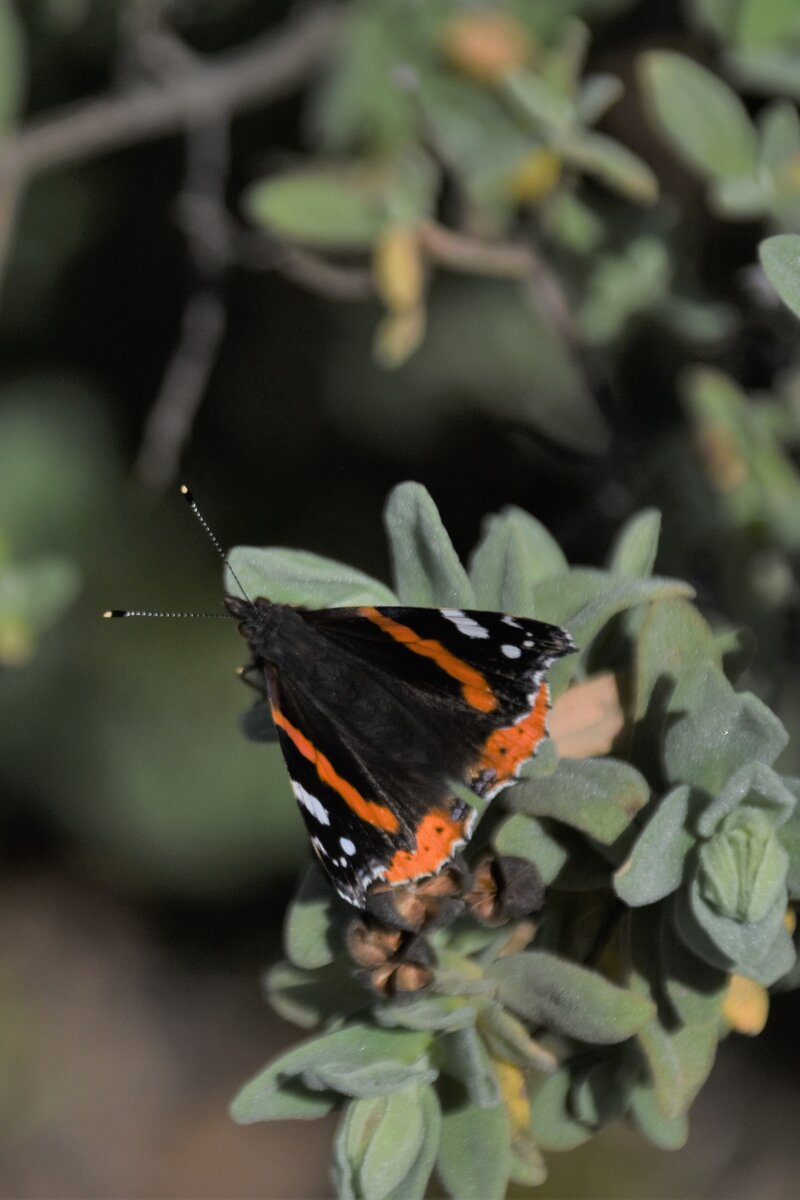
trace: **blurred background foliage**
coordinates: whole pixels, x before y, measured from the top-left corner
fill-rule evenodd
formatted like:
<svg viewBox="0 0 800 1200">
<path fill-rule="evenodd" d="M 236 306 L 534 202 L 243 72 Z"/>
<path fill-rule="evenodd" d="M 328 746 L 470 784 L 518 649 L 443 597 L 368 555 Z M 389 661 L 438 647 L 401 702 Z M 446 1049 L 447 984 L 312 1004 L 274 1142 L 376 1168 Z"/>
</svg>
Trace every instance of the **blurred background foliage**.
<svg viewBox="0 0 800 1200">
<path fill-rule="evenodd" d="M 429 487 L 460 552 L 475 542 L 483 514 L 511 503 L 537 514 L 575 562 L 601 563 L 617 526 L 645 504 L 664 512 L 658 571 L 690 579 L 714 628 L 743 624 L 753 635 L 746 685 L 765 698 L 792 734 L 780 770 L 800 772 L 800 475 L 800 367 L 791 265 L 800 224 L 800 10 L 794 0 L 475 0 L 351 0 L 299 8 L 279 0 L 0 0 L 0 746 L 0 827 L 7 893 L 0 1003 L 8 1013 L 10 1078 L 47 1078 L 41 1030 L 74 959 L 101 981 L 110 967 L 144 989 L 143 972 L 108 952 L 117 936 L 161 956 L 166 928 L 193 963 L 176 981 L 174 960 L 159 976 L 180 1022 L 191 987 L 235 956 L 246 990 L 269 951 L 305 841 L 278 756 L 241 738 L 236 721 L 249 702 L 232 673 L 242 654 L 234 632 L 218 621 L 101 623 L 105 607 L 217 610 L 221 565 L 175 495 L 186 478 L 223 542 L 310 549 L 387 577 L 379 511 L 390 485 L 411 475 Z M 121 1133 L 99 1146 L 9 1089 L 8 1195 L 128 1192 Z M 136 1176 L 141 1194 L 287 1194 L 286 1176 L 238 1175 L 253 1143 L 225 1132 L 219 1183 L 187 1170 Z M 264 1050 L 231 1050 L 218 1069 L 230 1092 Z M 693 1151 L 704 1186 L 723 1163 Z M 110 914 L 94 938 L 85 934 L 96 902 Z M 53 1169 L 36 1140 L 49 1119 Z M 207 1044 L 209 1027 L 198 1012 L 194 1049 Z M 777 260 L 758 244 L 781 234 Z M 84 1003 L 89 1032 L 99 989 Z M 65 968 L 46 973 L 37 952 Z M 41 988 L 40 1012 L 25 987 Z"/>
</svg>

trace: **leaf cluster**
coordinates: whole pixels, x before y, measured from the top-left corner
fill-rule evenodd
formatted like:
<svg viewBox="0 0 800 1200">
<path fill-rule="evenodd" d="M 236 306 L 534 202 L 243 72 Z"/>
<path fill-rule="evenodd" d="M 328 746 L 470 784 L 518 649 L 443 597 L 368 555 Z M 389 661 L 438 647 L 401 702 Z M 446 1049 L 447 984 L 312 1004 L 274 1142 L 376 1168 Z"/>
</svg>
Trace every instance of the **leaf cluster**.
<svg viewBox="0 0 800 1200">
<path fill-rule="evenodd" d="M 563 758 L 552 741 L 489 809 L 473 842 L 533 863 L 548 889 L 542 912 L 494 929 L 464 918 L 429 934 L 435 958 L 428 990 L 378 999 L 356 979 L 344 950 L 352 915 L 312 869 L 290 909 L 285 928 L 286 959 L 266 975 L 267 998 L 282 1016 L 317 1034 L 274 1061 L 245 1086 L 232 1105 L 235 1120 L 309 1119 L 340 1110 L 333 1165 L 339 1196 L 421 1198 L 433 1168 L 449 1196 L 502 1197 L 510 1181 L 534 1185 L 545 1178 L 544 1151 L 574 1148 L 610 1121 L 624 1117 L 659 1147 L 676 1148 L 686 1140 L 689 1107 L 711 1069 L 718 1041 L 730 1027 L 753 1030 L 765 987 L 788 975 L 796 958 L 785 911 L 798 886 L 798 782 L 782 778 L 773 766 L 787 739 L 781 723 L 755 695 L 735 690 L 730 638 L 714 634 L 694 606 L 687 584 L 652 575 L 659 533 L 659 514 L 645 510 L 622 527 L 603 570 L 571 569 L 548 531 L 530 515 L 511 507 L 490 518 L 465 570 L 426 490 L 409 482 L 392 491 L 384 514 L 394 570 L 393 591 L 335 562 L 277 550 L 235 549 L 231 564 L 258 592 L 314 606 L 347 601 L 486 607 L 557 622 L 570 631 L 581 650 L 551 672 L 556 704 L 600 673 L 613 673 L 622 699 L 620 729 L 601 757 Z"/>
</svg>

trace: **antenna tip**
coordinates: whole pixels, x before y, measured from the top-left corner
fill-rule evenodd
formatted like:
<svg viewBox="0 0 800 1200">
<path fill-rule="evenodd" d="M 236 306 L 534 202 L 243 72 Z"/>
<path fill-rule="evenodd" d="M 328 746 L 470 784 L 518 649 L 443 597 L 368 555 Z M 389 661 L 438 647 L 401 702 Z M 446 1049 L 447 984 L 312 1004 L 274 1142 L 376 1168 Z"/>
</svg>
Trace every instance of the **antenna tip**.
<svg viewBox="0 0 800 1200">
<path fill-rule="evenodd" d="M 190 503 L 194 501 L 191 493 L 187 485 L 181 483 L 179 490 L 181 495 L 183 495 Z"/>
<path fill-rule="evenodd" d="M 124 618 L 127 614 L 126 610 L 107 610 L 102 614 L 103 618 L 109 619 L 110 618 Z"/>
</svg>

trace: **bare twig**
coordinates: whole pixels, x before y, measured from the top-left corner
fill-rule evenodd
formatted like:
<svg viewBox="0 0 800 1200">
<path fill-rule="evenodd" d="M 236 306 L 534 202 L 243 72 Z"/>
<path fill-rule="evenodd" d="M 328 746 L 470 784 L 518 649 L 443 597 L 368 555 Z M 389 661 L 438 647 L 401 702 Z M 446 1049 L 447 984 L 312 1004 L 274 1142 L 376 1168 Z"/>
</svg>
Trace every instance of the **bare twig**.
<svg viewBox="0 0 800 1200">
<path fill-rule="evenodd" d="M 135 468 L 142 481 L 154 488 L 165 487 L 174 479 L 180 456 L 206 388 L 224 334 L 226 321 L 225 309 L 218 290 L 197 290 L 186 304 L 178 343 L 165 372 L 160 390 L 147 419 Z"/>
<path fill-rule="evenodd" d="M 331 51 L 341 18 L 341 8 L 332 4 L 323 4 L 293 21 L 285 29 L 249 43 L 245 48 L 219 55 L 158 85 L 140 86 L 118 97 L 104 97 L 74 105 L 32 121 L 6 141 L 0 153 L 0 184 L 12 180 L 18 183 L 41 170 L 78 161 L 117 148 L 177 131 L 185 127 L 280 97 L 299 85 L 313 68 Z"/>
<path fill-rule="evenodd" d="M 319 255 L 272 238 L 262 232 L 236 229 L 232 234 L 236 260 L 244 268 L 275 271 L 308 290 L 328 298 L 349 301 L 367 300 L 375 296 L 376 292 L 373 276 L 369 269 L 356 266 L 346 266 L 332 262 Z"/>
<path fill-rule="evenodd" d="M 420 236 L 422 246 L 432 261 L 453 270 L 503 278 L 518 279 L 524 283 L 532 301 L 555 334 L 569 343 L 576 341 L 576 330 L 568 304 L 556 275 L 538 254 L 530 242 L 510 243 L 490 242 L 448 229 L 431 220 L 421 225 Z"/>
<path fill-rule="evenodd" d="M 174 481 L 180 459 L 217 358 L 228 321 L 221 286 L 231 255 L 225 197 L 230 154 L 228 117 L 225 113 L 190 124 L 186 136 L 186 166 L 178 213 L 199 282 L 185 306 L 180 336 L 163 375 L 162 383 L 146 421 L 136 465 L 137 474 L 149 487 L 164 488 Z M 148 26 L 135 32 L 136 49 L 145 66 L 162 78 L 177 73 L 187 75 L 196 68 L 196 56 L 168 30 Z"/>
</svg>

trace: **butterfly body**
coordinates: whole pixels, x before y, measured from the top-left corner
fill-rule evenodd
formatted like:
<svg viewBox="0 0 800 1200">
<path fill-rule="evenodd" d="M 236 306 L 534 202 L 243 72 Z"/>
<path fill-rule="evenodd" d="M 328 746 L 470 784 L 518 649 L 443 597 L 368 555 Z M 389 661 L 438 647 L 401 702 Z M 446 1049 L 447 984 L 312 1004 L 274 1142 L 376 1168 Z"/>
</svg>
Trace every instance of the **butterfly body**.
<svg viewBox="0 0 800 1200">
<path fill-rule="evenodd" d="M 475 811 L 454 793 L 453 783 L 463 784 L 487 800 L 512 781 L 545 735 L 550 693 L 543 675 L 552 662 L 575 649 L 568 634 L 557 627 L 525 618 L 473 611 L 368 606 L 315 610 L 228 596 L 226 602 L 252 652 L 250 668 L 268 700 L 295 793 L 316 854 L 338 893 L 355 907 L 364 907 L 368 886 L 377 881 L 399 884 L 437 872 L 470 837 Z"/>
</svg>

